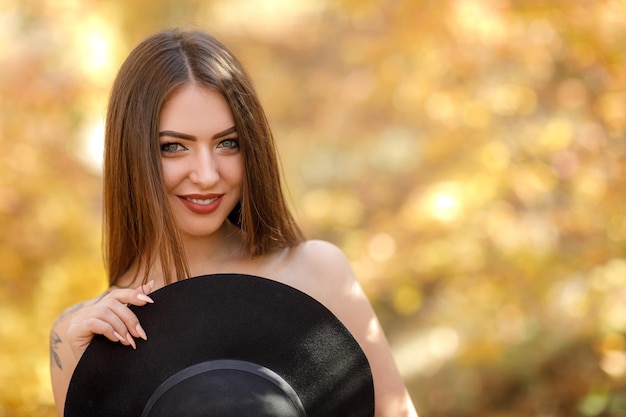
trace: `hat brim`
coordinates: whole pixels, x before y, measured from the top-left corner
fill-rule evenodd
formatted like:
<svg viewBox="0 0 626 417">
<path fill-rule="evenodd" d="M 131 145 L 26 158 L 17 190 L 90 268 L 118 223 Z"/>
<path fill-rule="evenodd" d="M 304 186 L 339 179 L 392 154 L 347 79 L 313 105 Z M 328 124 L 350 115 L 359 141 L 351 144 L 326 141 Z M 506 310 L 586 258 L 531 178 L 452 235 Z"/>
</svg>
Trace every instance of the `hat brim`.
<svg viewBox="0 0 626 417">
<path fill-rule="evenodd" d="M 293 287 L 261 277 L 239 274 L 215 274 L 192 278 L 171 284 L 150 294 L 155 303 L 139 307 L 131 306 L 148 335 L 148 341 L 137 340 L 137 350 L 110 341 L 102 336 L 96 336 L 82 356 L 71 379 L 65 405 L 65 417 L 141 416 L 152 396 L 167 379 L 198 364 L 226 360 L 255 364 L 276 374 L 296 393 L 308 417 L 324 416 L 369 417 L 374 416 L 374 388 L 368 360 L 357 342 L 340 320 L 318 301 Z"/>
</svg>

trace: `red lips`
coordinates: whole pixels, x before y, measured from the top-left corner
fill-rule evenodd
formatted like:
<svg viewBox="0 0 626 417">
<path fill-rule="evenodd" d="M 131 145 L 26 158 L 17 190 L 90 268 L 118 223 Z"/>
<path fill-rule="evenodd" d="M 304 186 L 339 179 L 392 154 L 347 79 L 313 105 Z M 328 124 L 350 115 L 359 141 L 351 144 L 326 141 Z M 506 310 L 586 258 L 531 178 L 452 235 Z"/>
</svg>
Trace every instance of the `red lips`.
<svg viewBox="0 0 626 417">
<path fill-rule="evenodd" d="M 217 210 L 223 198 L 224 194 L 192 194 L 190 195 L 178 196 L 181 202 L 191 211 L 197 214 L 209 214 Z"/>
</svg>

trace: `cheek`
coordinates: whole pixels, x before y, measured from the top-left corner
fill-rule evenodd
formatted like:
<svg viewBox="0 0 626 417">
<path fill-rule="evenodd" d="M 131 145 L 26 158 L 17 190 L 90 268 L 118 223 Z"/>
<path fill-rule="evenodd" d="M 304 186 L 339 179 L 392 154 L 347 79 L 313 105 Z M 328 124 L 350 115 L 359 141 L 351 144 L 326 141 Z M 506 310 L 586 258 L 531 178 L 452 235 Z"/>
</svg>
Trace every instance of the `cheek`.
<svg viewBox="0 0 626 417">
<path fill-rule="evenodd" d="M 238 186 L 240 187 L 243 180 L 244 172 L 244 165 L 241 156 L 234 158 L 227 163 L 223 165 L 222 170 L 222 175 L 223 179 L 227 181 L 231 186 Z"/>
<path fill-rule="evenodd" d="M 180 170 L 177 164 L 173 163 L 171 161 L 163 160 L 161 165 L 162 169 L 163 180 L 163 184 L 166 190 L 171 190 L 176 184 L 180 175 Z"/>
</svg>

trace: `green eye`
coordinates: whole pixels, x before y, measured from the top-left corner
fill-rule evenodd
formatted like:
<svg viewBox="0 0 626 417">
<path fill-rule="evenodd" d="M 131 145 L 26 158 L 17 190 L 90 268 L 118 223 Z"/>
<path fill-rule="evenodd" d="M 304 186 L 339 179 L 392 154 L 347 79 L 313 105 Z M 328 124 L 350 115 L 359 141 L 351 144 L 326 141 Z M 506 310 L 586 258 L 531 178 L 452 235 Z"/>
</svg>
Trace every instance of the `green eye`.
<svg viewBox="0 0 626 417">
<path fill-rule="evenodd" d="M 171 143 L 167 143 L 161 144 L 160 148 L 162 152 L 171 153 L 175 153 L 181 151 L 185 149 L 185 147 L 179 143 L 173 142 L 169 142 Z"/>
<path fill-rule="evenodd" d="M 221 148 L 236 149 L 239 147 L 239 140 L 235 138 L 230 138 L 221 141 L 218 146 L 219 147 Z"/>
</svg>

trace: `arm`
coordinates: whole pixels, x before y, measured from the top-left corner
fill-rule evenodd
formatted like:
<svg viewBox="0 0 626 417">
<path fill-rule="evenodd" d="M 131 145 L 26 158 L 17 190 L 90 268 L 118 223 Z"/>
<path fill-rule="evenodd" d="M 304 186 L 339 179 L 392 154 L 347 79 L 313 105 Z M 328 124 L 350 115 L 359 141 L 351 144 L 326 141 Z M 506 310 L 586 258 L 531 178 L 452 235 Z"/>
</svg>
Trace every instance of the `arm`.
<svg viewBox="0 0 626 417">
<path fill-rule="evenodd" d="M 53 325 L 50 335 L 50 369 L 53 391 L 58 415 L 63 416 L 66 395 L 72 374 L 80 358 L 95 334 L 101 334 L 111 340 L 135 348 L 134 337 L 146 339 L 147 337 L 136 316 L 128 307 L 129 304 L 140 306 L 153 301 L 145 294 L 151 292 L 151 285 L 147 284 L 134 289 L 113 289 L 108 291 L 100 297 L 74 306 L 61 313 Z"/>
<path fill-rule="evenodd" d="M 372 307 L 353 272 L 344 254 L 334 245 L 320 241 L 308 241 L 300 247 L 298 256 L 299 270 L 303 269 L 308 278 L 307 292 L 325 305 L 338 317 L 351 332 L 365 353 L 372 369 L 375 393 L 376 417 L 418 417 L 415 409 L 394 361 L 384 332 Z"/>
</svg>

